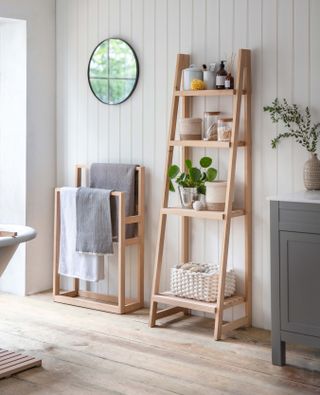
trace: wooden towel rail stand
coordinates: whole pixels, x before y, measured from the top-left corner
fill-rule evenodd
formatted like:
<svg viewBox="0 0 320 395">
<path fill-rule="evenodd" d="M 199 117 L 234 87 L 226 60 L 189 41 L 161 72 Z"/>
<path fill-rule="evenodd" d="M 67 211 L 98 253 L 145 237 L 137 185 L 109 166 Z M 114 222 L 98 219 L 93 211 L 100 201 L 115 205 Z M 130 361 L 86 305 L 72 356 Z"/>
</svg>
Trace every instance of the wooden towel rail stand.
<svg viewBox="0 0 320 395">
<path fill-rule="evenodd" d="M 62 291 L 60 282 L 61 276 L 58 271 L 59 267 L 60 233 L 60 189 L 56 187 L 55 192 L 54 227 L 53 277 L 53 301 L 81 307 L 119 314 L 129 313 L 144 307 L 144 187 L 145 169 L 141 166 L 136 167 L 137 177 L 137 214 L 133 216 L 125 216 L 125 192 L 114 191 L 110 194 L 119 200 L 118 211 L 118 296 L 112 295 L 99 294 L 94 292 L 81 290 L 79 286 L 79 278 L 73 278 L 73 289 L 68 291 Z M 137 262 L 138 266 L 136 282 L 137 284 L 137 295 L 136 299 L 130 299 L 125 297 L 125 271 L 126 267 L 125 254 L 125 248 L 132 245 L 138 245 L 138 255 Z M 126 224 L 137 224 L 137 236 L 132 238 L 127 239 L 125 234 Z M 87 166 L 76 165 L 76 187 L 82 186 L 82 175 Z"/>
</svg>

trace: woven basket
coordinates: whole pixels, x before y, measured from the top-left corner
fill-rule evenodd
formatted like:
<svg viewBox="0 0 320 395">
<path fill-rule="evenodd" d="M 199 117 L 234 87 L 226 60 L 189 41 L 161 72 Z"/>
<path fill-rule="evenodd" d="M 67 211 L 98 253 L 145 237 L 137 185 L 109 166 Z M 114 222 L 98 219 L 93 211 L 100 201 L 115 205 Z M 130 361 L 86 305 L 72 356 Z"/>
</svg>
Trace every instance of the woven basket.
<svg viewBox="0 0 320 395">
<path fill-rule="evenodd" d="M 171 268 L 171 292 L 177 296 L 209 302 L 214 302 L 217 300 L 219 279 L 219 265 L 202 264 L 210 268 L 210 273 L 196 272 L 192 272 L 192 271 L 179 268 Z M 227 297 L 231 296 L 235 293 L 236 287 L 236 278 L 233 270 L 228 270 L 226 276 L 225 291 L 224 296 Z"/>
</svg>

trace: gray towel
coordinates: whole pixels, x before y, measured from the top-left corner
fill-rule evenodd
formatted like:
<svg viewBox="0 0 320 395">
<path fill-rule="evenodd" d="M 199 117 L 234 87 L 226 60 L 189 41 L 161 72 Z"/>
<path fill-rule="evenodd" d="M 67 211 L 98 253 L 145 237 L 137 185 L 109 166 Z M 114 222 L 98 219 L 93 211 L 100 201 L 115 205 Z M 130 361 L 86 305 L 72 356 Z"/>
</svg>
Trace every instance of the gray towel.
<svg viewBox="0 0 320 395">
<path fill-rule="evenodd" d="M 125 192 L 125 215 L 128 216 L 135 215 L 135 181 L 136 165 L 116 164 L 95 163 L 91 165 L 90 172 L 90 187 L 108 189 Z M 111 197 L 111 207 L 112 229 L 114 237 L 118 235 L 118 199 L 114 197 Z M 136 233 L 136 224 L 126 225 L 126 238 L 134 237 Z"/>
<path fill-rule="evenodd" d="M 76 237 L 76 251 L 85 253 L 104 254 L 109 254 L 113 253 L 112 234 L 110 203 L 110 190 L 89 188 L 84 188 L 82 187 L 77 189 L 76 202 L 77 236 Z"/>
</svg>

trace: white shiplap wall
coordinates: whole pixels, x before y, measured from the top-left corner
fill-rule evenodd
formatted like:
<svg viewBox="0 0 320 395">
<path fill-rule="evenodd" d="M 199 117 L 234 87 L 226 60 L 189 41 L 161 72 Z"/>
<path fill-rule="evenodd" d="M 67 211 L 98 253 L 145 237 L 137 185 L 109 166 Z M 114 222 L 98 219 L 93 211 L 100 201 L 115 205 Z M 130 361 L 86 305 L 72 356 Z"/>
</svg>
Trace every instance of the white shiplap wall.
<svg viewBox="0 0 320 395">
<path fill-rule="evenodd" d="M 76 163 L 89 163 L 96 161 L 139 163 L 146 166 L 146 302 L 149 298 L 162 182 L 169 110 L 176 52 L 192 53 L 192 62 L 200 64 L 221 59 L 241 47 L 252 48 L 253 90 L 253 156 L 254 206 L 253 317 L 255 326 L 270 327 L 270 284 L 268 196 L 280 192 L 302 189 L 302 166 L 308 155 L 289 140 L 273 152 L 270 147 L 270 139 L 277 134 L 277 129 L 263 112 L 262 107 L 278 95 L 303 105 L 310 105 L 316 116 L 320 117 L 320 48 L 318 44 L 320 8 L 319 0 L 67 0 L 57 0 L 57 65 L 58 185 L 73 184 L 73 168 Z M 130 42 L 136 50 L 139 59 L 141 72 L 137 88 L 131 99 L 119 106 L 104 106 L 92 96 L 87 83 L 86 73 L 89 56 L 98 42 L 110 36 L 118 36 Z M 220 223 L 194 221 L 192 236 L 192 258 L 217 262 L 222 228 Z M 163 280 L 168 283 L 170 265 L 178 260 L 179 225 L 176 219 L 170 217 L 167 239 Z M 230 248 L 230 263 L 241 277 L 243 264 L 243 219 L 238 218 L 234 222 Z M 195 115 L 201 115 L 206 110 L 231 111 L 230 98 L 199 98 L 194 101 L 193 110 Z M 110 257 L 106 263 L 107 279 L 97 286 L 100 291 L 115 291 L 115 261 Z M 207 150 L 213 156 L 222 178 L 226 176 L 226 152 Z M 134 294 L 134 265 L 128 265 L 128 293 Z M 201 150 L 194 155 L 196 159 L 206 151 Z M 239 180 L 243 177 L 242 167 L 239 166 Z M 128 255 L 134 257 L 134 251 Z"/>
<path fill-rule="evenodd" d="M 26 149 L 27 141 L 26 112 L 27 107 L 26 92 L 27 81 L 26 70 L 26 53 L 27 49 L 26 40 L 27 36 L 26 21 L 0 18 L 0 192 L 0 213 L 1 223 L 24 224 L 26 220 Z M 25 243 L 21 243 L 10 263 L 0 279 L 0 287 L 1 291 L 13 292 L 23 295 L 26 289 L 26 272 L 25 268 L 26 254 Z M 15 117 L 18 112 L 19 117 Z"/>
<path fill-rule="evenodd" d="M 15 63 L 21 67 L 26 61 L 27 95 L 26 115 L 24 110 L 20 110 L 19 100 L 15 101 L 15 94 L 10 94 L 10 88 L 7 89 L 5 106 L 0 103 L 0 122 L 3 127 L 0 145 L 0 155 L 3 159 L 10 154 L 10 160 L 6 160 L 4 165 L 0 164 L 3 175 L 0 187 L 0 222 L 13 222 L 34 227 L 37 231 L 36 239 L 19 247 L 20 251 L 26 250 L 25 258 L 21 254 L 14 256 L 0 282 L 0 290 L 22 294 L 29 294 L 43 291 L 49 289 L 52 285 L 53 195 L 53 191 L 56 181 L 56 131 L 55 118 L 56 114 L 55 101 L 56 96 L 55 65 L 55 0 L 12 0 L 8 1 L 0 1 L 0 17 L 16 20 L 23 20 L 26 24 L 26 56 L 21 50 L 18 54 L 8 50 L 5 54 L 8 66 L 6 71 L 10 74 L 15 73 Z M 4 43 L 4 48 L 10 44 L 11 35 Z M 7 119 L 11 123 L 9 128 L 3 126 Z M 26 126 L 26 141 L 23 142 L 23 131 Z M 23 211 L 13 205 L 20 199 L 19 204 Z M 19 56 L 25 55 L 25 59 L 17 60 Z M 14 134 L 9 132 L 16 127 Z M 14 144 L 13 135 L 18 141 Z M 20 157 L 13 164 L 15 157 Z M 7 196 L 7 200 L 3 200 L 3 196 Z M 17 125 L 21 121 L 21 127 Z M 8 78 L 6 84 L 10 83 Z M 15 188 L 17 182 L 19 187 Z M 10 121 L 15 117 L 15 121 Z"/>
</svg>

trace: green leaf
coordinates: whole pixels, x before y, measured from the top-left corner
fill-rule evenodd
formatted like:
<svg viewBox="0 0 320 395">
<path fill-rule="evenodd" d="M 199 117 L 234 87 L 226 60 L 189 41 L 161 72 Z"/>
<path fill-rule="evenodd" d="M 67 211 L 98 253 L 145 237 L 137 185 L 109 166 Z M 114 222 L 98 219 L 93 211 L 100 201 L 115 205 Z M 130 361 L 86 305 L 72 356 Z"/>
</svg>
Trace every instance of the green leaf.
<svg viewBox="0 0 320 395">
<path fill-rule="evenodd" d="M 209 157 L 202 157 L 200 160 L 200 165 L 204 168 L 208 168 L 212 163 L 212 159 Z"/>
<path fill-rule="evenodd" d="M 169 189 L 171 192 L 175 192 L 175 189 L 173 184 L 171 180 L 169 182 Z"/>
<path fill-rule="evenodd" d="M 180 171 L 180 168 L 176 165 L 171 165 L 168 170 L 168 175 L 170 179 L 172 179 L 176 177 Z"/>
<path fill-rule="evenodd" d="M 212 180 L 213 182 L 217 175 L 217 171 L 216 169 L 211 167 L 207 171 L 207 180 L 211 182 Z"/>
<path fill-rule="evenodd" d="M 186 159 L 185 162 L 186 168 L 190 170 L 192 167 L 192 161 L 190 159 Z"/>
<path fill-rule="evenodd" d="M 190 174 L 191 180 L 195 182 L 200 181 L 201 177 L 201 172 L 198 168 L 192 167 L 189 172 L 190 172 Z"/>
<path fill-rule="evenodd" d="M 199 194 L 204 194 L 206 193 L 206 189 L 205 185 L 201 184 L 203 185 L 198 186 L 197 191 Z"/>
<path fill-rule="evenodd" d="M 207 177 L 206 172 L 203 172 L 201 177 L 201 181 L 203 182 L 206 181 Z"/>
<path fill-rule="evenodd" d="M 183 171 L 183 173 L 179 173 L 181 174 L 176 178 L 176 182 L 178 183 L 182 181 L 184 181 L 185 177 L 186 179 L 186 175 Z"/>
</svg>

